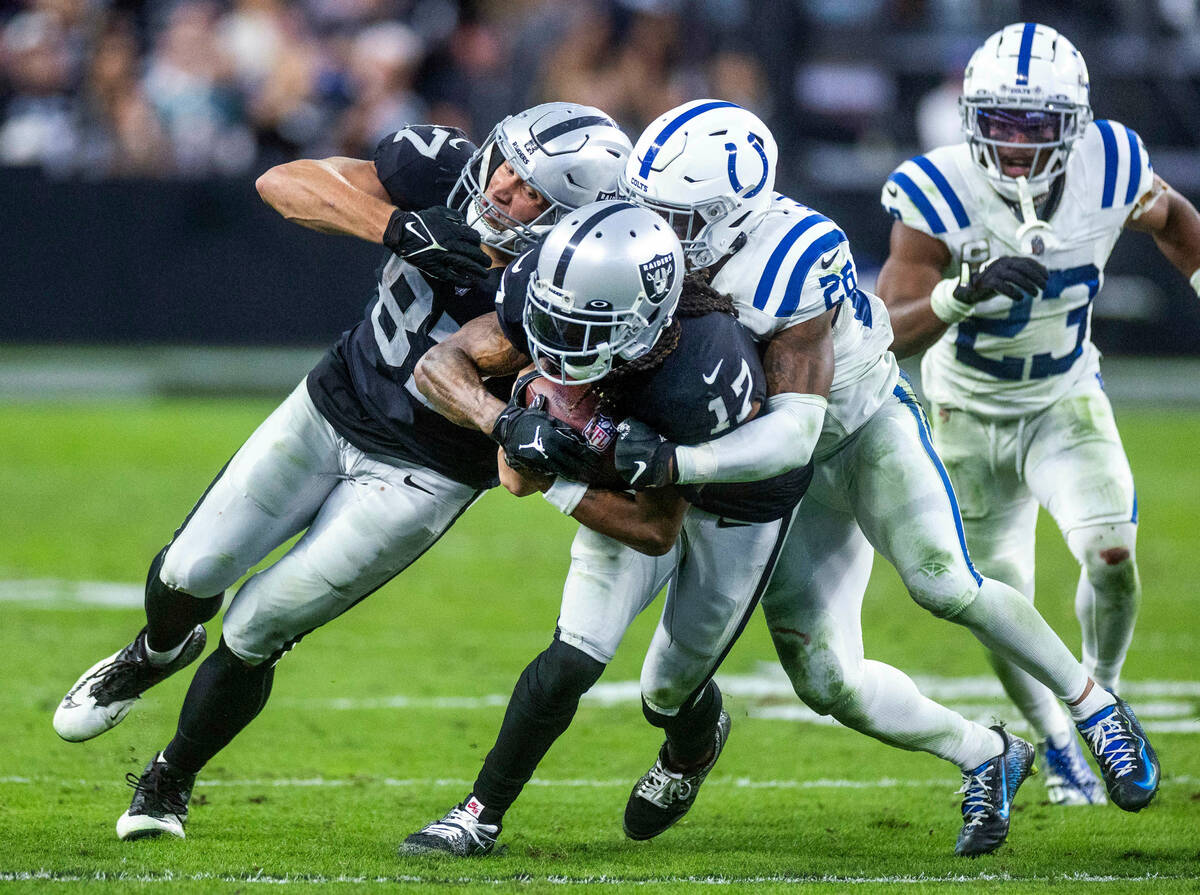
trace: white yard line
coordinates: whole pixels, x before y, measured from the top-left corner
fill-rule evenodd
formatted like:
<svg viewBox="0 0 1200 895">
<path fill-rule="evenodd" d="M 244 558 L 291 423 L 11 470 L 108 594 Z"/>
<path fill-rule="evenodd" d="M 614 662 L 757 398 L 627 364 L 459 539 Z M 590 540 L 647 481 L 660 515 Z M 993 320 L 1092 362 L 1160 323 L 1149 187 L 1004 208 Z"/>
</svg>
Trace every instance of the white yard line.
<svg viewBox="0 0 1200 895">
<path fill-rule="evenodd" d="M 365 776 L 350 778 L 297 778 L 197 779 L 196 787 L 286 788 L 423 787 L 471 788 L 475 780 L 463 778 L 379 778 Z M 887 777 L 871 780 L 821 778 L 808 780 L 780 779 L 757 780 L 745 777 L 709 777 L 707 786 L 720 788 L 777 790 L 816 789 L 885 789 L 907 787 L 921 788 L 938 787 L 957 782 L 949 772 L 943 779 L 904 779 Z M 527 785 L 533 787 L 556 788 L 629 788 L 629 779 L 545 779 L 534 777 Z M 89 788 L 112 784 L 111 780 L 100 781 L 51 777 L 0 776 L 0 785 L 53 785 L 59 787 Z M 1200 784 L 1200 777 L 1188 775 L 1167 775 L 1163 781 L 1167 786 Z"/>
<path fill-rule="evenodd" d="M 1005 873 L 981 873 L 976 875 L 854 876 L 829 875 L 697 876 L 618 877 L 609 875 L 572 877 L 560 875 L 536 876 L 522 874 L 519 881 L 525 884 L 539 882 L 566 886 L 691 884 L 696 885 L 769 884 L 827 884 L 835 886 L 869 884 L 912 884 L 923 885 L 932 883 L 973 884 L 980 882 L 1004 882 L 1083 883 L 1087 884 L 1159 882 L 1192 879 L 1196 877 L 1152 874 L 1122 876 L 1079 873 L 1023 876 Z M 384 877 L 297 875 L 274 876 L 266 874 L 165 873 L 98 872 L 91 874 L 73 874 L 39 870 L 30 872 L 0 871 L 0 882 L 18 882 L 29 881 L 71 883 L 90 882 L 130 882 L 134 883 L 193 882 L 256 883 L 270 885 L 300 884 L 305 885 L 337 884 L 390 885 L 401 883 L 429 883 L 510 886 L 515 882 L 513 876 L 450 876 L 403 874 Z"/>
</svg>

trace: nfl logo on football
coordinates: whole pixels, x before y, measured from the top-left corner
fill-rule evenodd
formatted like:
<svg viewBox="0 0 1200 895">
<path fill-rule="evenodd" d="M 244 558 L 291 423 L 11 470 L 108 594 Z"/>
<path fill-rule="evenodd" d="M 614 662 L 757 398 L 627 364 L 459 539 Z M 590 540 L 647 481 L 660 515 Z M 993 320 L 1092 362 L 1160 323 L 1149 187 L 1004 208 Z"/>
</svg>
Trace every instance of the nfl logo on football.
<svg viewBox="0 0 1200 895">
<path fill-rule="evenodd" d="M 603 453 L 612 441 L 616 433 L 616 427 L 613 421 L 605 415 L 598 413 L 587 423 L 583 433 L 590 447 L 598 452 Z"/>
</svg>

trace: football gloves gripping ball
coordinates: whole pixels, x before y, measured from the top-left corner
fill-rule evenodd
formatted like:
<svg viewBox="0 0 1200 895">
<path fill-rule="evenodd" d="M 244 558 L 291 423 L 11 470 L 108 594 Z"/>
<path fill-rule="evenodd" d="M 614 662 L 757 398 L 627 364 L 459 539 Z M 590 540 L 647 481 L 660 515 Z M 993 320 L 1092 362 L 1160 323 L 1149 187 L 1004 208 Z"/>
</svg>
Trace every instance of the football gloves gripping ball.
<svg viewBox="0 0 1200 895">
<path fill-rule="evenodd" d="M 491 260 L 481 249 L 479 235 L 465 223 L 461 213 L 446 207 L 436 206 L 417 212 L 406 212 L 398 209 L 393 213 L 383 236 L 383 244 L 396 254 L 429 276 L 466 287 L 486 275 Z"/>
<path fill-rule="evenodd" d="M 629 418 L 619 424 L 614 462 L 617 472 L 634 488 L 639 490 L 673 484 L 677 475 L 675 456 L 676 445 L 667 441 L 649 426 L 635 419 Z"/>
<path fill-rule="evenodd" d="M 512 469 L 568 478 L 574 481 L 589 482 L 600 474 L 599 457 L 582 436 L 567 424 L 550 415 L 545 409 L 546 397 L 540 394 L 526 407 L 519 402 L 522 389 L 518 389 L 517 394 L 496 419 L 491 436 L 504 450 L 506 461 Z"/>
</svg>

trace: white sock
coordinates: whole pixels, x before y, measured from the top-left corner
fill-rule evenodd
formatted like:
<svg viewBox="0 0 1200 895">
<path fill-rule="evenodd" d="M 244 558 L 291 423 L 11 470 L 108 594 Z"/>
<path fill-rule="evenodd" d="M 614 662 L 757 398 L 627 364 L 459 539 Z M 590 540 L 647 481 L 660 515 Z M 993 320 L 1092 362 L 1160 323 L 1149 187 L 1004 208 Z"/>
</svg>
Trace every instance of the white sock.
<svg viewBox="0 0 1200 895">
<path fill-rule="evenodd" d="M 1093 682 L 1089 691 L 1074 704 L 1068 702 L 1067 707 L 1074 721 L 1078 722 L 1083 721 L 1107 707 L 1115 704 L 1115 699 L 1111 693 Z"/>
<path fill-rule="evenodd" d="M 1003 744 L 999 734 L 981 725 L 968 721 L 957 713 L 922 695 L 912 680 L 900 670 L 880 662 L 865 660 L 862 683 L 856 692 L 842 702 L 832 714 L 840 723 L 895 747 L 928 752 L 951 762 L 964 770 L 971 770 L 1003 751 Z"/>
<path fill-rule="evenodd" d="M 1055 696 L 1064 701 L 1079 698 L 1089 679 L 1085 670 L 1029 601 L 1013 588 L 998 581 L 985 578 L 974 601 L 949 620 L 966 626 L 988 648 L 1017 665 L 1047 687 Z"/>
<path fill-rule="evenodd" d="M 148 640 L 144 643 L 145 653 L 149 662 L 154 665 L 162 666 L 168 664 L 176 659 L 180 654 L 190 638 L 190 634 L 178 646 L 163 652 L 156 651 L 149 647 Z"/>
<path fill-rule="evenodd" d="M 1136 524 L 1123 523 L 1118 525 L 1094 526 L 1075 530 L 1067 534 L 1068 545 L 1082 567 L 1075 600 L 1075 611 L 1081 627 L 1085 668 L 1101 686 L 1116 691 L 1120 674 L 1132 637 L 1141 600 L 1141 588 L 1132 546 L 1136 539 Z M 1126 557 L 1112 564 L 1105 559 L 1105 552 L 1111 550 L 1126 551 Z"/>
<path fill-rule="evenodd" d="M 1072 724 L 1061 702 L 1044 686 L 1011 662 L 989 651 L 987 656 L 1008 697 L 1031 726 L 1038 740 L 1049 740 L 1055 743 L 1064 743 L 1072 733 Z"/>
</svg>

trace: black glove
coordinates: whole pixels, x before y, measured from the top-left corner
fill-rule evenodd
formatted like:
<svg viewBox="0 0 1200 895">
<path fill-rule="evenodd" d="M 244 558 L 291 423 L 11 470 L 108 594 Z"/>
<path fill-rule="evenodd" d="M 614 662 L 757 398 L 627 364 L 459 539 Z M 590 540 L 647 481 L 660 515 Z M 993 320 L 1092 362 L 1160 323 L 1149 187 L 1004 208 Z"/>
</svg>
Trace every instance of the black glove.
<svg viewBox="0 0 1200 895">
<path fill-rule="evenodd" d="M 636 490 L 671 485 L 676 480 L 675 451 L 676 445 L 668 441 L 649 426 L 635 419 L 628 418 L 617 426 L 618 438 L 615 448 L 614 464 L 618 473 Z"/>
<path fill-rule="evenodd" d="M 953 292 L 954 298 L 963 303 L 974 305 L 991 298 L 997 294 L 1002 294 L 1016 301 L 1035 294 L 1046 286 L 1049 271 L 1039 262 L 1028 257 L 1005 256 L 996 259 L 972 277 L 967 285 L 958 285 Z"/>
<path fill-rule="evenodd" d="M 538 395 L 528 407 L 520 406 L 518 395 L 498 417 L 490 436 L 504 449 L 506 460 L 513 469 L 531 471 L 548 475 L 561 476 L 577 481 L 589 482 L 600 473 L 599 457 L 582 436 L 567 424 L 553 417 L 544 410 L 546 399 L 545 395 Z"/>
<path fill-rule="evenodd" d="M 480 249 L 480 236 L 465 223 L 460 213 L 447 207 L 437 206 L 417 212 L 394 211 L 384 233 L 383 242 L 385 246 L 423 272 L 433 277 L 459 285 L 468 285 L 485 276 L 491 263 L 490 258 Z"/>
</svg>

